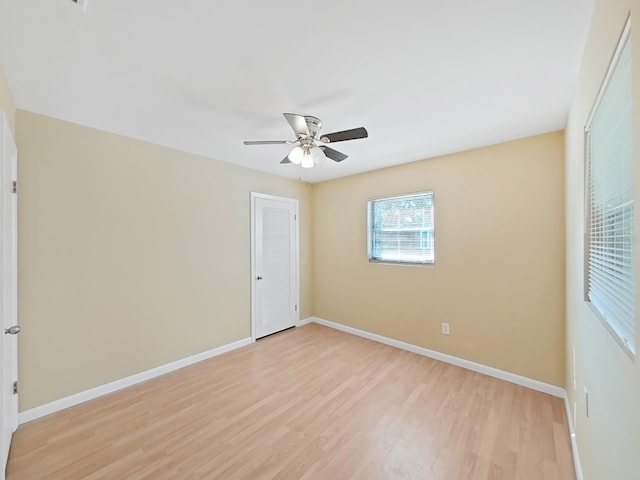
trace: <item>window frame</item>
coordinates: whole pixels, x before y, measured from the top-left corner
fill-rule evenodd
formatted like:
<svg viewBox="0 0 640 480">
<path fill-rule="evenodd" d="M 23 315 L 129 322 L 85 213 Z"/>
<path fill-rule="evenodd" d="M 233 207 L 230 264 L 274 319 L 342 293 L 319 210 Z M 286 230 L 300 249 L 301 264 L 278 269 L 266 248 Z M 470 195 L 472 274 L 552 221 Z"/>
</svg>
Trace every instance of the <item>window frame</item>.
<svg viewBox="0 0 640 480">
<path fill-rule="evenodd" d="M 426 190 L 424 191 L 413 192 L 407 193 L 390 195 L 368 198 L 367 203 L 367 250 L 368 262 L 372 264 L 384 264 L 401 266 L 430 267 L 434 267 L 436 259 L 435 254 L 435 194 L 433 190 Z M 372 237 L 373 219 L 372 210 L 374 202 L 385 200 L 399 199 L 409 197 L 414 197 L 421 195 L 430 195 L 431 199 L 432 217 L 431 233 L 432 241 L 433 261 L 421 262 L 397 260 L 378 259 L 372 255 Z"/>
<path fill-rule="evenodd" d="M 590 249 L 591 217 L 592 205 L 591 198 L 592 192 L 591 185 L 592 181 L 590 172 L 592 159 L 591 134 L 592 127 L 617 66 L 624 50 L 627 45 L 631 46 L 631 19 L 629 15 L 621 33 L 592 107 L 584 127 L 584 143 L 583 148 L 584 164 L 584 247 L 583 258 L 584 262 L 583 275 L 583 286 L 584 300 L 599 321 L 625 353 L 634 359 L 638 346 L 636 340 L 638 327 L 637 316 L 637 287 L 633 291 L 635 334 L 630 340 L 634 344 L 630 345 L 612 323 L 621 324 L 618 322 L 611 322 L 607 317 L 606 313 L 601 311 L 591 300 L 589 296 L 590 288 L 589 281 L 591 275 L 590 262 Z M 633 280 L 634 286 L 637 279 L 637 267 L 635 241 L 637 233 L 637 219 L 635 211 L 637 192 L 634 175 L 632 182 L 633 219 L 632 234 L 634 239 L 631 243 L 633 247 L 632 257 L 633 261 Z M 632 167 L 635 171 L 635 166 L 632 152 Z M 636 145 L 632 137 L 632 149 Z M 634 100 L 632 95 L 632 105 Z"/>
</svg>

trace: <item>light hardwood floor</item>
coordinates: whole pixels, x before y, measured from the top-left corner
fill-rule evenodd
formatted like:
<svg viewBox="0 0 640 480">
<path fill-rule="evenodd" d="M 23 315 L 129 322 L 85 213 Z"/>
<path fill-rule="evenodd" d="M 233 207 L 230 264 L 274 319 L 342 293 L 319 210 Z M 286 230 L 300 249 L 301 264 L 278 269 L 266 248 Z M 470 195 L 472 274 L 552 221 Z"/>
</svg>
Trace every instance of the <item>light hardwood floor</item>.
<svg viewBox="0 0 640 480">
<path fill-rule="evenodd" d="M 262 339 L 254 344 L 164 376 L 23 425 L 16 431 L 7 469 L 8 480 L 120 479 L 349 479 L 508 480 L 575 479 L 563 401 L 558 398 L 325 327 L 312 324 Z"/>
</svg>

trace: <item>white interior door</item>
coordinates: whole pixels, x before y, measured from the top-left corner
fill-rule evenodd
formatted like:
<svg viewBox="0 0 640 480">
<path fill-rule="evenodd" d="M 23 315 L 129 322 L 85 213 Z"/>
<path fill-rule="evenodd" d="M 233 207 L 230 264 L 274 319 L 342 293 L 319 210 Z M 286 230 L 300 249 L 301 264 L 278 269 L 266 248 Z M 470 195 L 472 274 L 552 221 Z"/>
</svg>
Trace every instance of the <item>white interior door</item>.
<svg viewBox="0 0 640 480">
<path fill-rule="evenodd" d="M 17 180 L 17 150 L 4 112 L 0 120 L 0 222 L 1 226 L 0 239 L 0 312 L 2 316 L 2 328 L 0 345 L 2 362 L 1 375 L 1 392 L 0 396 L 2 425 L 1 445 L 2 451 L 2 471 L 0 478 L 4 480 L 6 466 L 12 435 L 18 426 L 18 406 L 17 383 L 18 366 L 17 361 L 17 335 L 19 331 L 17 315 L 17 196 L 14 185 Z"/>
<path fill-rule="evenodd" d="M 252 211 L 252 320 L 253 326 L 252 337 L 259 338 L 292 327 L 298 322 L 298 292 L 299 288 L 298 251 L 298 223 L 297 219 L 298 201 L 294 199 L 251 193 Z"/>
</svg>

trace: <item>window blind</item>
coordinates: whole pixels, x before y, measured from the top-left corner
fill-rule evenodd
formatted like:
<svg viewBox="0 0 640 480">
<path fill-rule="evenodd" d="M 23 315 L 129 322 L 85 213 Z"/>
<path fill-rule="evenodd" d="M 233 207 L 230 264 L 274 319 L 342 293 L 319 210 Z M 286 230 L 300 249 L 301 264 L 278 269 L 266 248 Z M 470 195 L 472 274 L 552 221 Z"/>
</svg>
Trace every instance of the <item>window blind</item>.
<svg viewBox="0 0 640 480">
<path fill-rule="evenodd" d="M 586 129 L 587 183 L 587 263 L 588 273 L 586 285 L 588 300 L 631 353 L 635 353 L 635 331 L 634 213 L 632 100 L 631 49 L 627 27 Z"/>
<path fill-rule="evenodd" d="M 434 264 L 433 205 L 433 192 L 414 194 L 369 200 L 369 261 L 404 263 L 425 264 Z"/>
</svg>

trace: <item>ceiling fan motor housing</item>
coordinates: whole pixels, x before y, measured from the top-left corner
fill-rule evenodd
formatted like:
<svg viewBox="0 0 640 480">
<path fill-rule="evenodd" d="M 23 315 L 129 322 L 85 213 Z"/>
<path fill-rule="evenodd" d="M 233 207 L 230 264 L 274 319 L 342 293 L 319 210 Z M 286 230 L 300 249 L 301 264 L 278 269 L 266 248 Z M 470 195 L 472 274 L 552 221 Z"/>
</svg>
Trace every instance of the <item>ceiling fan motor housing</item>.
<svg viewBox="0 0 640 480">
<path fill-rule="evenodd" d="M 325 144 L 369 137 L 368 133 L 364 127 L 347 130 L 326 134 L 319 138 L 319 133 L 323 123 L 316 117 L 289 113 L 283 113 L 285 118 L 295 133 L 297 138 L 293 141 L 283 140 L 251 141 L 244 141 L 244 145 L 294 144 L 298 145 L 279 163 L 284 164 L 298 164 L 305 168 L 309 168 L 327 158 L 339 163 L 349 157 Z M 316 142 L 323 143 L 319 147 Z"/>
<path fill-rule="evenodd" d="M 311 138 L 317 138 L 317 135 L 320 130 L 322 126 L 322 122 L 318 118 L 311 116 L 304 116 Z"/>
</svg>

